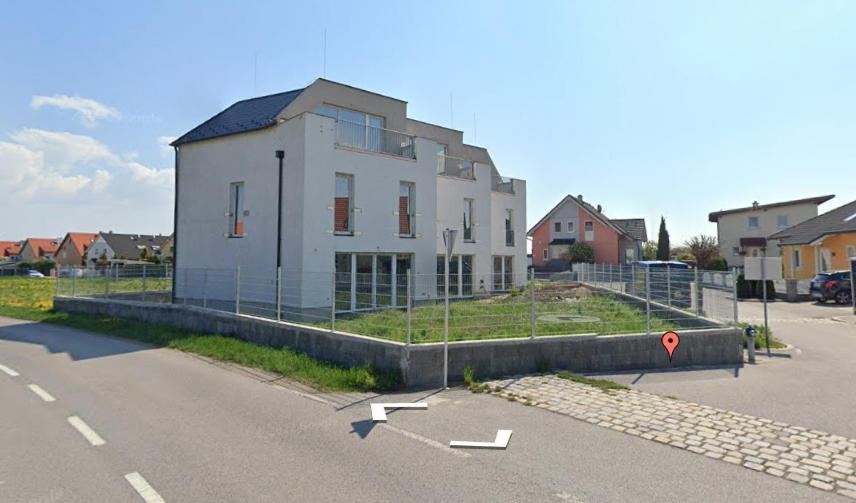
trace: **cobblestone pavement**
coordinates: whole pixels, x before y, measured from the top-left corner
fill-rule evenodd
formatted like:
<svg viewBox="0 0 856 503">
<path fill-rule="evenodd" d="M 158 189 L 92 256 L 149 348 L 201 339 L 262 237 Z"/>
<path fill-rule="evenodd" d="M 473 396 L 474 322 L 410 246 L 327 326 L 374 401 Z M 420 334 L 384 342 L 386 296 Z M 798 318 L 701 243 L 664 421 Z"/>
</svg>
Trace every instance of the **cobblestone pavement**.
<svg viewBox="0 0 856 503">
<path fill-rule="evenodd" d="M 544 375 L 492 381 L 485 383 L 489 392 L 620 432 L 657 442 L 791 481 L 856 499 L 856 440 L 815 430 L 634 390 L 604 390 L 551 375 Z"/>
</svg>

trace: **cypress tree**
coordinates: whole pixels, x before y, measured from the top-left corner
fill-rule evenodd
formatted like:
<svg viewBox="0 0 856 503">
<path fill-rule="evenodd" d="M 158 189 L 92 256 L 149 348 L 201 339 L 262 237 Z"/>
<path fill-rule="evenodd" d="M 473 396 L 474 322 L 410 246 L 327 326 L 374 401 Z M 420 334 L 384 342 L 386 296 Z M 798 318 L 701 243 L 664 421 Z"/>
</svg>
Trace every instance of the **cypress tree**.
<svg viewBox="0 0 856 503">
<path fill-rule="evenodd" d="M 666 261 L 670 260 L 670 249 L 669 234 L 667 230 L 664 217 L 661 217 L 661 221 L 659 229 L 657 255 L 657 260 L 661 260 Z"/>
</svg>

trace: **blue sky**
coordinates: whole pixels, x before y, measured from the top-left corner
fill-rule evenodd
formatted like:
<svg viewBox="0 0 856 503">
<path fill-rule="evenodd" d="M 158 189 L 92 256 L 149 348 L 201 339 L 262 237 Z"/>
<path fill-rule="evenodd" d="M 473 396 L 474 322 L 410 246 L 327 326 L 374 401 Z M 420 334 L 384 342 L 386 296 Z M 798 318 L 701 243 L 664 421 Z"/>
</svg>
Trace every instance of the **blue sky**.
<svg viewBox="0 0 856 503">
<path fill-rule="evenodd" d="M 449 97 L 453 94 L 455 128 L 464 130 L 466 142 L 487 146 L 502 174 L 528 180 L 528 221 L 534 223 L 565 194 L 582 194 L 614 218 L 646 217 L 650 237 L 664 214 L 675 243 L 699 233 L 715 234 L 706 213 L 724 208 L 832 193 L 838 196 L 820 209 L 826 210 L 856 199 L 856 2 L 685 2 L 353 2 L 286 3 L 282 2 L 170 2 L 104 3 L 79 1 L 42 4 L 7 2 L 0 17 L 0 186 L 0 240 L 60 235 L 68 231 L 170 232 L 172 223 L 172 158 L 161 139 L 179 135 L 238 99 L 302 87 L 323 73 L 322 33 L 327 30 L 326 77 L 409 101 L 409 116 L 443 125 L 451 124 Z"/>
</svg>

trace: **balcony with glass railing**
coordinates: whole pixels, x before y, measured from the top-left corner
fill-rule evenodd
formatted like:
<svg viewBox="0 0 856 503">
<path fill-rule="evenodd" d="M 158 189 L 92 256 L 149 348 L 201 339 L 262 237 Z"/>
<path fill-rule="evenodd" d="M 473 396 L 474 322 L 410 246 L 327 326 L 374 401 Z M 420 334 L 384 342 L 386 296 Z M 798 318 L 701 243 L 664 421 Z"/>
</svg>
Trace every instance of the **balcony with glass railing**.
<svg viewBox="0 0 856 503">
<path fill-rule="evenodd" d="M 336 120 L 336 145 L 340 146 L 412 159 L 416 159 L 414 137 L 408 134 L 373 126 L 342 120 Z"/>
<path fill-rule="evenodd" d="M 440 175 L 475 180 L 475 175 L 474 165 L 473 161 L 441 154 L 437 154 L 437 174 Z"/>
<path fill-rule="evenodd" d="M 493 176 L 492 179 L 491 189 L 493 192 L 497 192 L 510 194 L 514 194 L 513 179 L 507 177 L 497 176 Z"/>
</svg>

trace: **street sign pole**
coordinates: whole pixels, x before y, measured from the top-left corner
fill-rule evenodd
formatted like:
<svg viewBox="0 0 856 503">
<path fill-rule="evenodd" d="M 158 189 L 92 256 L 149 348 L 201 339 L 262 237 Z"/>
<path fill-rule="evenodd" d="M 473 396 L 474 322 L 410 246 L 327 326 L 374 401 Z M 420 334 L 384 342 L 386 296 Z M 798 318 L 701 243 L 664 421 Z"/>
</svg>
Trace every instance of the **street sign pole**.
<svg viewBox="0 0 856 503">
<path fill-rule="evenodd" d="M 761 262 L 761 272 L 763 297 L 764 311 L 764 317 L 765 337 L 767 353 L 768 357 L 771 356 L 770 341 L 770 337 L 768 323 L 767 296 L 767 287 L 766 283 L 767 279 L 766 270 L 766 247 L 763 250 L 763 258 Z"/>
<path fill-rule="evenodd" d="M 448 390 L 448 333 L 449 311 L 449 265 L 450 259 L 453 253 L 455 237 L 458 231 L 446 228 L 443 233 L 445 248 L 444 281 L 444 359 L 443 382 L 443 388 Z"/>
</svg>

